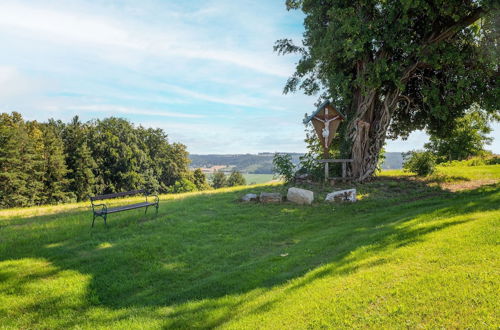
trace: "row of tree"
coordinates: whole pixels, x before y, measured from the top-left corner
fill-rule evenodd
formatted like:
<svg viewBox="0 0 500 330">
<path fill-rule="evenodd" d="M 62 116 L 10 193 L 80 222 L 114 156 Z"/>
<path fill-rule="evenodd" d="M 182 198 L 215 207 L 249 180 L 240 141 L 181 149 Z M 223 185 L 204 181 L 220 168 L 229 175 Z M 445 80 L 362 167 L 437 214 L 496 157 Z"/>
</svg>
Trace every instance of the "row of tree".
<svg viewBox="0 0 500 330">
<path fill-rule="evenodd" d="M 114 117 L 82 123 L 77 116 L 69 123 L 53 120 L 43 123 L 35 121 L 25 121 L 19 113 L 0 113 L 0 207 L 26 206 L 85 200 L 87 196 L 139 189 L 145 189 L 162 193 L 211 189 L 202 170 L 190 171 L 188 153 L 185 145 L 178 143 L 169 143 L 167 136 L 163 130 L 133 125 L 127 120 Z"/>
</svg>

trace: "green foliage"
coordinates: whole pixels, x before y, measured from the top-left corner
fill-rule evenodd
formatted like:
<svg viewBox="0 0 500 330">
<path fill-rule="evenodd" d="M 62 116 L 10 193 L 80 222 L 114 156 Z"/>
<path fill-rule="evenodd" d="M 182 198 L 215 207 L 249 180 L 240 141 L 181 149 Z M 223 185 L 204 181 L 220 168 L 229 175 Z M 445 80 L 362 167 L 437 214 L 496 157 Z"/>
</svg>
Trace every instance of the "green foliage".
<svg viewBox="0 0 500 330">
<path fill-rule="evenodd" d="M 500 164 L 500 158 L 499 156 L 489 155 L 485 154 L 487 155 L 483 155 L 476 157 L 472 157 L 466 160 L 461 161 L 457 160 L 455 160 L 448 162 L 440 163 L 439 165 L 444 167 L 467 166 L 474 166 L 495 165 Z"/>
<path fill-rule="evenodd" d="M 113 214 L 109 217 L 107 230 L 101 222 L 89 233 L 91 217 L 85 203 L 0 211 L 0 324 L 6 329 L 58 329 L 62 328 L 107 329 L 186 329 L 209 328 L 250 329 L 257 327 L 268 329 L 394 329 L 407 328 L 440 329 L 444 328 L 493 329 L 498 327 L 498 230 L 500 185 L 490 185 L 474 190 L 454 193 L 427 186 L 419 180 L 399 178 L 378 178 L 357 187 L 361 198 L 354 204 L 317 204 L 310 208 L 289 203 L 256 205 L 234 202 L 244 194 L 262 191 L 284 191 L 284 186 L 271 185 L 257 188 L 240 187 L 206 194 L 162 195 L 158 216 L 144 215 L 143 209 Z M 500 166 L 488 166 L 496 171 L 498 180 Z M 125 202 L 140 202 L 139 197 Z"/>
<path fill-rule="evenodd" d="M 176 193 L 182 193 L 196 191 L 198 190 L 196 185 L 193 182 L 186 178 L 179 179 L 181 180 L 176 181 L 174 185 L 170 188 L 169 192 Z"/>
<path fill-rule="evenodd" d="M 440 137 L 431 135 L 430 142 L 425 145 L 426 149 L 434 153 L 437 157 L 438 162 L 442 162 L 456 160 L 463 160 L 475 156 L 479 156 L 485 153 L 485 145 L 490 144 L 493 139 L 487 136 L 492 131 L 490 125 L 491 120 L 495 118 L 498 119 L 498 116 L 493 117 L 483 110 L 475 106 L 469 110 L 465 116 L 456 119 L 453 127 L 446 136 Z"/>
<path fill-rule="evenodd" d="M 405 161 L 403 166 L 404 170 L 409 172 L 413 172 L 420 176 L 426 176 L 431 174 L 435 171 L 436 163 L 436 157 L 432 152 L 428 151 L 413 151 L 406 155 L 405 156 Z"/>
<path fill-rule="evenodd" d="M 445 138 L 454 127 L 455 118 L 463 117 L 472 104 L 477 104 L 488 113 L 498 111 L 500 92 L 498 84 L 498 35 L 499 31 L 498 16 L 499 2 L 494 0 L 464 1 L 459 0 L 403 1 L 341 1 L 286 0 L 287 9 L 300 9 L 304 14 L 304 32 L 302 41 L 296 44 L 290 39 L 277 40 L 274 50 L 280 54 L 298 54 L 300 58 L 297 63 L 295 72 L 285 85 L 284 93 L 301 90 L 308 95 L 319 94 L 319 100 L 331 99 L 334 105 L 346 115 L 347 119 L 343 126 L 355 127 L 355 121 L 364 120 L 371 125 L 366 149 L 378 155 L 385 138 L 407 137 L 414 130 L 425 129 L 433 136 Z M 355 136 L 352 130 L 340 129 L 341 143 L 338 150 L 346 157 L 350 157 Z M 374 154 L 356 161 L 366 165 L 378 161 Z"/>
<path fill-rule="evenodd" d="M 219 171 L 218 171 L 213 174 L 211 184 L 214 189 L 217 189 L 228 186 L 227 185 L 227 180 L 226 176 L 223 172 Z"/>
<path fill-rule="evenodd" d="M 386 152 L 385 148 L 382 148 L 379 154 L 378 159 L 376 172 L 378 172 L 382 171 L 382 166 L 386 160 Z"/>
<path fill-rule="evenodd" d="M 43 160 L 42 158 L 43 146 L 40 141 L 42 133 L 37 126 L 30 125 L 26 125 L 19 113 L 14 112 L 11 116 L 5 113 L 0 114 L 0 207 L 24 206 L 37 204 L 43 201 L 40 195 L 43 188 L 42 178 L 43 174 Z"/>
<path fill-rule="evenodd" d="M 43 186 L 42 195 L 44 204 L 54 204 L 69 201 L 72 194 L 68 190 L 69 181 L 66 176 L 68 172 L 65 161 L 64 152 L 64 147 L 62 139 L 57 134 L 57 129 L 54 124 L 54 123 L 50 122 L 47 124 L 41 125 L 43 149 Z"/>
<path fill-rule="evenodd" d="M 298 173 L 301 174 L 307 174 L 311 176 L 315 181 L 323 181 L 324 177 L 324 165 L 316 160 L 324 158 L 323 149 L 321 145 L 311 124 L 310 123 L 305 126 L 305 134 L 306 136 L 304 140 L 306 144 L 307 152 L 300 157 L 300 161 Z M 335 138 L 333 142 L 329 151 L 329 157 L 333 158 L 336 153 L 337 141 Z M 331 170 L 333 171 L 336 169 L 332 166 Z"/>
<path fill-rule="evenodd" d="M 92 156 L 90 148 L 88 146 L 88 141 L 89 127 L 80 122 L 78 116 L 75 116 L 70 123 L 64 126 L 61 133 L 65 149 L 65 158 L 68 169 L 67 177 L 69 181 L 69 190 L 75 194 L 77 201 L 85 200 L 88 195 L 92 195 L 95 188 L 95 179 L 94 172 L 98 166 Z"/>
<path fill-rule="evenodd" d="M 198 168 L 193 171 L 193 182 L 196 186 L 197 190 L 205 190 L 210 189 L 210 186 L 207 181 L 206 176 L 202 171 L 200 168 Z"/>
<path fill-rule="evenodd" d="M 177 143 L 170 144 L 165 133 L 160 129 L 146 129 L 141 126 L 136 127 L 126 120 L 117 118 L 110 118 L 81 123 L 76 116 L 68 125 L 60 121 L 49 120 L 47 124 L 34 121 L 24 121 L 21 115 L 17 113 L 7 114 L 3 112 L 0 116 L 0 207 L 10 207 L 58 203 L 70 200 L 83 200 L 90 194 L 99 194 L 139 189 L 160 192 L 166 192 L 177 183 L 178 189 L 192 189 L 183 179 L 190 177 L 188 153 L 184 145 Z"/>
<path fill-rule="evenodd" d="M 227 186 L 231 187 L 236 186 L 246 185 L 246 181 L 244 177 L 241 173 L 237 171 L 233 171 L 227 180 Z"/>
<path fill-rule="evenodd" d="M 292 161 L 291 155 L 287 154 L 282 154 L 276 153 L 273 159 L 274 173 L 282 179 L 287 183 L 289 183 L 293 181 L 295 174 L 295 166 Z"/>
</svg>

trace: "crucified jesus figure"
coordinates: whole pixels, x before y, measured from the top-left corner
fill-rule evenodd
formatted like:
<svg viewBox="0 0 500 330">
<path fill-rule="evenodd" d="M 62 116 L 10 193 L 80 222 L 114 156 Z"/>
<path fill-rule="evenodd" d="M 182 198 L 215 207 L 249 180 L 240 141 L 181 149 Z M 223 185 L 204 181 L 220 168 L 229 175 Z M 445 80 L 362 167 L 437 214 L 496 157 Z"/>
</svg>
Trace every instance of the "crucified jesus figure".
<svg viewBox="0 0 500 330">
<path fill-rule="evenodd" d="M 322 135 L 324 139 L 325 144 L 325 148 L 328 147 L 328 139 L 330 134 L 329 127 L 330 122 L 336 120 L 340 118 L 340 116 L 338 115 L 334 117 L 329 119 L 322 119 L 316 116 L 314 118 L 324 123 L 324 127 L 322 131 Z M 325 118 L 327 117 L 328 113 L 329 112 L 325 111 Z"/>
</svg>

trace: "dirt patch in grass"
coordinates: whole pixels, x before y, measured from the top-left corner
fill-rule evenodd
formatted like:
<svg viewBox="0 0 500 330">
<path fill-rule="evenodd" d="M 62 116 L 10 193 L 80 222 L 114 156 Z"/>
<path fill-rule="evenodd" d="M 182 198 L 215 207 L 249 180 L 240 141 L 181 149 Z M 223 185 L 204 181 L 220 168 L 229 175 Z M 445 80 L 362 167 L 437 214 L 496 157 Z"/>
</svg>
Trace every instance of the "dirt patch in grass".
<svg viewBox="0 0 500 330">
<path fill-rule="evenodd" d="M 441 188 L 452 192 L 475 189 L 485 185 L 495 184 L 500 182 L 500 180 L 496 179 L 483 179 L 485 180 L 464 181 L 460 182 L 446 183 L 439 184 Z"/>
</svg>

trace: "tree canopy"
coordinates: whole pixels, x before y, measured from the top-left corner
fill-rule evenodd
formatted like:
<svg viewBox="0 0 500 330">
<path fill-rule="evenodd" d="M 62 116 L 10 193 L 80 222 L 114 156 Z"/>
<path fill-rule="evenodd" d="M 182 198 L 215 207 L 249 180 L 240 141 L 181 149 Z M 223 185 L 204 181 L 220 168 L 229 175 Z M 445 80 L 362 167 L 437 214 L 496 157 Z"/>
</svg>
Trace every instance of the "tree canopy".
<svg viewBox="0 0 500 330">
<path fill-rule="evenodd" d="M 20 113 L 5 114 L 0 114 L 0 207 L 25 206 L 84 200 L 90 194 L 101 194 L 139 189 L 146 189 L 157 192 L 184 191 L 192 186 L 196 187 L 190 180 L 192 175 L 188 168 L 189 162 L 188 154 L 184 145 L 177 143 L 169 143 L 167 136 L 163 130 L 135 126 L 126 120 L 114 117 L 82 123 L 77 116 L 68 124 L 50 119 L 46 124 L 33 121 L 24 121 Z"/>
<path fill-rule="evenodd" d="M 361 181 L 372 175 L 376 168 L 378 156 L 386 138 L 407 137 L 409 133 L 417 129 L 425 129 L 436 137 L 446 136 L 457 124 L 456 119 L 462 117 L 473 103 L 490 112 L 498 111 L 498 65 L 499 61 L 498 44 L 498 1 L 488 0 L 471 1 L 455 0 L 411 0 L 391 1 L 369 0 L 352 1 L 340 0 L 319 1 L 315 0 L 287 0 L 287 9 L 301 9 L 305 13 L 303 43 L 296 45 L 289 39 L 278 40 L 274 49 L 281 54 L 296 53 L 300 55 L 295 74 L 288 80 L 284 90 L 286 94 L 301 89 L 308 95 L 319 94 L 320 99 L 331 99 L 336 107 L 345 113 L 348 119 L 340 131 L 342 139 L 340 150 L 344 157 L 355 158 L 350 174 Z"/>
<path fill-rule="evenodd" d="M 494 118 L 483 110 L 475 106 L 468 111 L 465 116 L 458 118 L 454 127 L 445 137 L 430 136 L 430 141 L 424 147 L 436 155 L 438 161 L 441 162 L 456 160 L 463 160 L 475 156 L 479 156 L 486 153 L 485 147 L 492 142 L 492 138 L 487 135 L 492 131 L 490 124 L 490 120 L 498 120 L 498 115 Z"/>
<path fill-rule="evenodd" d="M 238 171 L 233 171 L 227 180 L 227 184 L 229 187 L 236 186 L 246 185 L 246 181 L 243 175 Z"/>
</svg>

